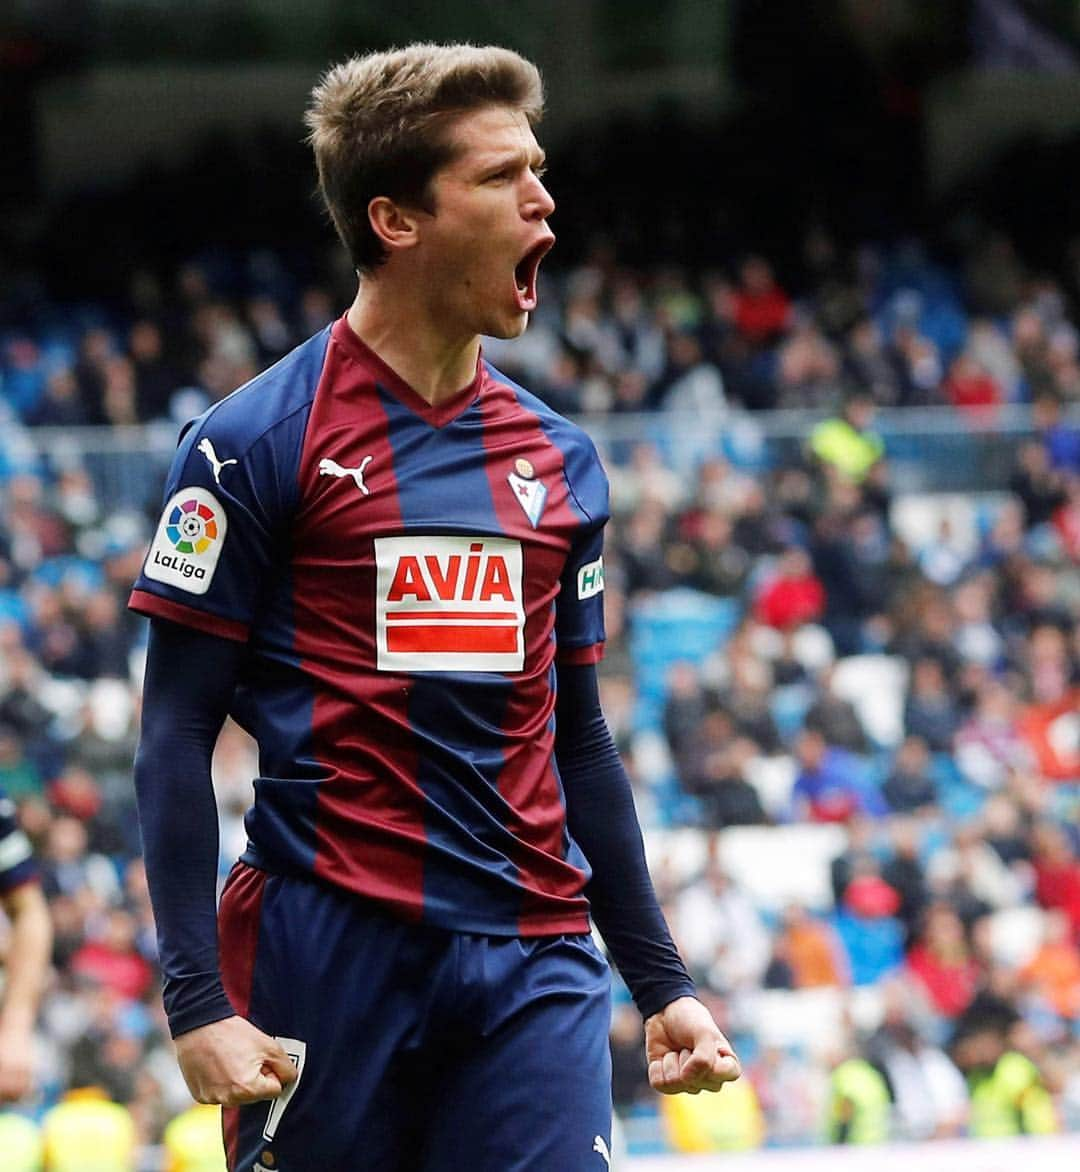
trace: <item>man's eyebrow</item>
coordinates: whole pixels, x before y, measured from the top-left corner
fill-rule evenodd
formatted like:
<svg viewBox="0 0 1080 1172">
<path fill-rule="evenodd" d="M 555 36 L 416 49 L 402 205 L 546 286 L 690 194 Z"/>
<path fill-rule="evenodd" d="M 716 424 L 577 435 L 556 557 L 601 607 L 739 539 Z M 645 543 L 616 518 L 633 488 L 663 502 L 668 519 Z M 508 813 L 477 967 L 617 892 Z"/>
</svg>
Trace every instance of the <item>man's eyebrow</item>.
<svg viewBox="0 0 1080 1172">
<path fill-rule="evenodd" d="M 512 149 L 494 151 L 487 157 L 481 160 L 480 165 L 481 170 L 495 169 L 511 165 L 518 162 L 525 161 L 529 167 L 543 167 L 547 158 L 545 151 L 538 147 L 535 151 L 527 149 L 522 150 Z"/>
</svg>

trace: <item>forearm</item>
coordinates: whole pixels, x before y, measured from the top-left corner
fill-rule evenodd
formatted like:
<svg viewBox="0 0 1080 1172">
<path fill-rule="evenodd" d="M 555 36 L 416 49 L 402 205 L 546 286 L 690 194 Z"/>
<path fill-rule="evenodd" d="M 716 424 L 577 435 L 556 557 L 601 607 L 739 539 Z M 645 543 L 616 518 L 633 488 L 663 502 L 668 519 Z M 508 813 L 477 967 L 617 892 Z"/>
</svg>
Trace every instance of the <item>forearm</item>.
<svg viewBox="0 0 1080 1172">
<path fill-rule="evenodd" d="M 152 627 L 145 686 L 142 731 L 135 763 L 135 783 L 146 871 L 156 921 L 165 1007 L 174 1036 L 233 1014 L 222 985 L 217 946 L 216 886 L 219 844 L 217 812 L 211 778 L 211 760 L 216 737 L 229 707 L 242 649 L 221 639 L 155 622 Z"/>
<path fill-rule="evenodd" d="M 695 988 L 674 945 L 649 876 L 630 783 L 600 709 L 595 672 L 593 667 L 560 668 L 556 757 L 566 797 L 569 829 L 590 863 L 593 873 L 587 891 L 594 919 L 615 962 L 643 1016 L 649 1017 L 680 996 L 693 995 Z"/>
<path fill-rule="evenodd" d="M 0 1007 L 0 1035 L 14 1029 L 26 1033 L 32 1030 L 41 996 L 46 982 L 52 941 L 51 922 L 47 904 L 37 883 L 26 883 L 3 897 L 3 905 L 11 921 L 10 948 L 6 963 L 4 995 Z"/>
</svg>

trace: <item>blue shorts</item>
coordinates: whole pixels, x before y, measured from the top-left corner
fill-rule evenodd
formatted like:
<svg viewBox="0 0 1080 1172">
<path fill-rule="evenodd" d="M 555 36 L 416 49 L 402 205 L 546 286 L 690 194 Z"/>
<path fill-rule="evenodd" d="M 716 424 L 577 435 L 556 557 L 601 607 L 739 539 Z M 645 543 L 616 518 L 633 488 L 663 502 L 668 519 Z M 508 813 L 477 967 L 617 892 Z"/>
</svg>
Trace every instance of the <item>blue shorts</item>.
<svg viewBox="0 0 1080 1172">
<path fill-rule="evenodd" d="M 225 888 L 219 914 L 222 968 L 227 992 L 237 1009 L 263 1031 L 279 1038 L 302 1072 L 294 1088 L 272 1104 L 265 1102 L 223 1112 L 229 1172 L 606 1172 L 610 1158 L 610 973 L 589 935 L 525 938 L 470 935 L 405 923 L 356 898 L 308 880 L 268 874 L 238 863 Z"/>
</svg>

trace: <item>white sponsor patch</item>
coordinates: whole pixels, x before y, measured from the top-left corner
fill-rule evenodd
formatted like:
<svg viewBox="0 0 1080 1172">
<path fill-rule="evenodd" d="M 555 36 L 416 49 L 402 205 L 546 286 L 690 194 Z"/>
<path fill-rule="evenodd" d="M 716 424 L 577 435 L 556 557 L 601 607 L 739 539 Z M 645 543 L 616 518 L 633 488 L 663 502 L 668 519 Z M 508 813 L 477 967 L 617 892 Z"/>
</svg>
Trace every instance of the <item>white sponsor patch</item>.
<svg viewBox="0 0 1080 1172">
<path fill-rule="evenodd" d="M 582 600 L 592 597 L 602 592 L 604 588 L 604 570 L 602 556 L 594 561 L 579 568 L 577 577 L 578 593 L 578 598 Z"/>
<path fill-rule="evenodd" d="M 178 491 L 166 504 L 144 566 L 144 576 L 193 594 L 202 595 L 209 589 L 226 538 L 227 520 L 224 509 L 212 493 L 202 488 L 186 488 Z"/>
<path fill-rule="evenodd" d="M 376 627 L 378 669 L 420 672 L 465 670 L 509 672 L 522 670 L 524 660 L 523 558 L 520 542 L 503 538 L 421 535 L 375 539 L 377 586 Z"/>
</svg>

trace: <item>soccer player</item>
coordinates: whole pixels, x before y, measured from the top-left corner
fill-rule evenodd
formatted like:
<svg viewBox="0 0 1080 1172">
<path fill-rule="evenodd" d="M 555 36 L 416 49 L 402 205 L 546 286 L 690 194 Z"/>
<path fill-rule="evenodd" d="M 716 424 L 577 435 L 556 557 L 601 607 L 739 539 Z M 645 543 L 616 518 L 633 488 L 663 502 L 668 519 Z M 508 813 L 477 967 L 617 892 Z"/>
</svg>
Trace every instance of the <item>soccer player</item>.
<svg viewBox="0 0 1080 1172">
<path fill-rule="evenodd" d="M 37 880 L 37 871 L 30 842 L 17 823 L 15 804 L 0 789 L 0 903 L 11 924 L 0 1003 L 0 1102 L 20 1100 L 29 1092 L 32 1081 L 32 1036 L 38 1005 L 47 977 L 52 941 L 51 922 L 47 905 Z"/>
<path fill-rule="evenodd" d="M 731 1048 L 700 1001 L 673 945 L 649 881 L 630 788 L 599 707 L 595 664 L 601 654 L 606 481 L 588 437 L 482 360 L 479 336 L 517 337 L 536 304 L 537 267 L 555 239 L 546 221 L 555 207 L 541 180 L 543 156 L 532 131 L 543 106 L 538 72 L 506 49 L 422 45 L 353 59 L 326 74 L 307 113 L 323 197 L 360 278 L 348 313 L 187 427 L 173 465 L 162 516 L 131 603 L 152 619 L 136 780 L 169 1018 L 184 1075 L 197 1100 L 224 1104 L 228 1163 L 233 1172 L 474 1169 L 478 1172 L 601 1172 L 610 1161 L 609 970 L 588 934 L 590 910 L 645 1019 L 651 1082 L 660 1092 L 715 1090 L 740 1072 Z M 228 712 L 259 741 L 260 771 L 246 825 L 249 843 L 225 885 L 215 926 L 216 819 L 209 774 L 212 744 Z"/>
</svg>

